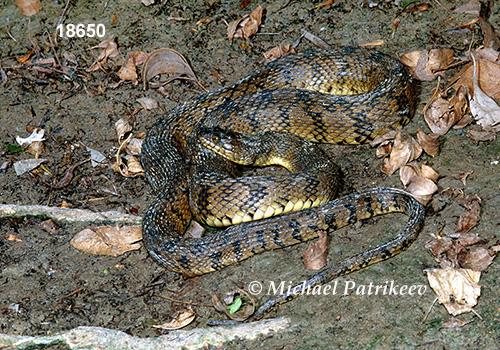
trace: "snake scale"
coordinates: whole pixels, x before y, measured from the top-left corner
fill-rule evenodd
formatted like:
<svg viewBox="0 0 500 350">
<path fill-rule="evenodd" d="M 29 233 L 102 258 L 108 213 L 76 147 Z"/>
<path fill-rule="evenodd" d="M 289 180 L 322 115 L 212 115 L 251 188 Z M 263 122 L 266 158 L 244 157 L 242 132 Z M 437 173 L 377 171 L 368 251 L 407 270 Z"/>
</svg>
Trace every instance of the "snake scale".
<svg viewBox="0 0 500 350">
<path fill-rule="evenodd" d="M 402 212 L 408 214 L 408 221 L 400 233 L 387 242 L 324 269 L 305 283 L 306 287 L 326 283 L 337 277 L 389 258 L 404 250 L 416 239 L 423 224 L 424 209 L 412 196 L 402 190 L 379 188 L 333 200 L 341 184 L 338 170 L 316 143 L 357 144 L 368 142 L 391 128 L 399 128 L 409 121 L 415 101 L 410 75 L 403 65 L 385 54 L 354 47 L 343 47 L 333 49 L 308 51 L 284 57 L 264 66 L 245 78 L 227 87 L 203 94 L 176 107 L 154 124 L 144 140 L 141 159 L 149 182 L 156 197 L 144 216 L 143 225 L 144 243 L 151 256 L 168 269 L 189 277 L 215 271 L 264 251 L 286 247 L 318 237 L 319 232 L 327 233 L 360 220 L 391 212 Z M 226 154 L 241 137 L 272 147 L 274 153 L 268 160 L 258 163 L 259 154 L 246 163 Z M 291 174 L 250 177 L 241 175 L 241 166 L 235 163 L 255 165 L 279 164 L 291 170 Z M 182 237 L 193 219 L 209 226 L 227 227 L 200 238 Z M 298 295 L 293 287 L 290 292 L 273 297 L 257 310 L 254 319 L 262 318 L 268 311 Z M 258 144 L 243 153 L 259 153 L 262 147 Z M 287 150 L 283 156 L 276 145 L 284 145 Z M 316 186 L 322 187 L 316 194 Z"/>
</svg>

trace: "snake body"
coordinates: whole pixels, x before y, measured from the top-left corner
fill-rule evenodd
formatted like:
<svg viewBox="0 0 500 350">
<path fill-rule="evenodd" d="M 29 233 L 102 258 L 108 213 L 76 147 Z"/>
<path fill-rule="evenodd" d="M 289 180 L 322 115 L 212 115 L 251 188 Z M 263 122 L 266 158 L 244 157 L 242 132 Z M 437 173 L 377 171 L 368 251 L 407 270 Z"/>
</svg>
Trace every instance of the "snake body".
<svg viewBox="0 0 500 350">
<path fill-rule="evenodd" d="M 297 244 L 363 219 L 390 212 L 405 212 L 410 218 L 401 233 L 388 242 L 325 269 L 306 283 L 311 286 L 328 282 L 334 278 L 396 255 L 407 247 L 415 240 L 422 225 L 424 213 L 422 206 L 410 195 L 401 190 L 380 188 L 334 200 L 341 182 L 336 167 L 314 143 L 358 144 L 372 140 L 391 128 L 399 128 L 408 122 L 415 102 L 409 72 L 398 61 L 378 52 L 346 47 L 322 51 L 310 51 L 285 57 L 262 67 L 246 78 L 219 90 L 203 94 L 176 107 L 165 117 L 158 120 L 148 133 L 143 143 L 142 162 L 156 198 L 148 209 L 143 220 L 144 243 L 153 258 L 168 269 L 190 276 L 212 272 L 261 252 Z M 299 161 L 291 161 L 281 154 L 264 164 L 258 163 L 259 155 L 253 158 L 251 165 L 281 164 L 293 172 L 288 176 L 241 177 L 240 167 L 222 151 L 214 151 L 201 140 L 216 136 L 217 143 L 221 133 L 230 137 L 226 145 L 231 145 L 231 135 L 243 134 L 251 138 L 266 140 L 264 144 L 286 144 L 292 139 L 289 149 Z M 184 238 L 183 235 L 192 219 L 214 226 L 232 226 L 200 238 Z M 272 298 L 258 310 L 255 317 L 261 318 L 273 307 L 298 295 L 292 293 Z M 311 188 L 319 184 L 322 189 L 317 191 Z"/>
</svg>

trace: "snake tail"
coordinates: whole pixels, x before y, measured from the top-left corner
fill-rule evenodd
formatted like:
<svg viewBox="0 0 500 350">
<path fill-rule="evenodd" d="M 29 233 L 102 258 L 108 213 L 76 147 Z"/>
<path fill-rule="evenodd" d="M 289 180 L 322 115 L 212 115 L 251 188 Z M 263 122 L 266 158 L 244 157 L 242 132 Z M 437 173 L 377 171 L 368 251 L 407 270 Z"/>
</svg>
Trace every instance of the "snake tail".
<svg viewBox="0 0 500 350">
<path fill-rule="evenodd" d="M 414 197 L 402 190 L 389 188 L 378 188 L 340 198 L 322 207 L 325 217 L 331 228 L 344 226 L 345 222 L 352 223 L 358 220 L 392 212 L 400 212 L 408 215 L 408 219 L 403 229 L 392 239 L 373 248 L 369 249 L 326 268 L 309 279 L 289 289 L 284 293 L 273 297 L 260 306 L 250 320 L 259 320 L 281 304 L 288 302 L 303 294 L 305 290 L 310 290 L 316 286 L 325 284 L 335 279 L 376 263 L 393 257 L 406 249 L 416 240 L 424 222 L 425 209 Z M 343 217 L 348 216 L 338 224 L 339 216 Z"/>
</svg>

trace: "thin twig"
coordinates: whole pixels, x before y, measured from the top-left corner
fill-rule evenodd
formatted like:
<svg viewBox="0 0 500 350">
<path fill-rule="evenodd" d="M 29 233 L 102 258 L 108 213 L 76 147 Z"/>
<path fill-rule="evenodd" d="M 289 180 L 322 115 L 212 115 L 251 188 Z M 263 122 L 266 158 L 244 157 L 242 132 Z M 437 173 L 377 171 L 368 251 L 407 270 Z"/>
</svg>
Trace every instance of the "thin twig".
<svg viewBox="0 0 500 350">
<path fill-rule="evenodd" d="M 7 26 L 4 26 L 4 28 L 6 32 L 12 40 L 13 40 L 17 43 L 19 43 L 17 39 L 11 34 Z"/>
<path fill-rule="evenodd" d="M 449 12 L 452 11 L 443 5 L 437 0 L 435 0 L 436 3 L 445 10 Z"/>
<path fill-rule="evenodd" d="M 176 303 L 186 304 L 190 305 L 208 307 L 213 307 L 213 305 L 204 304 L 191 302 L 184 301 L 175 299 L 170 297 L 157 294 L 153 294 L 154 296 L 162 298 Z"/>
<path fill-rule="evenodd" d="M 430 105 L 438 94 L 439 93 L 439 89 L 441 78 L 442 77 L 438 76 L 436 89 L 435 89 L 433 94 L 432 96 L 423 108 L 422 112 L 425 114 Z"/>
<path fill-rule="evenodd" d="M 31 34 L 31 21 L 32 20 L 28 19 L 28 36 L 30 41 L 36 52 L 38 57 L 42 57 L 41 56 L 40 50 L 38 46 L 33 40 Z"/>
<path fill-rule="evenodd" d="M 59 299 L 62 300 L 66 298 L 70 297 L 81 292 L 82 291 L 89 291 L 89 289 L 85 287 L 81 287 L 77 289 L 64 296 Z"/>
<path fill-rule="evenodd" d="M 54 40 L 56 45 L 58 45 L 57 39 L 58 33 L 58 29 L 57 31 L 58 26 L 62 23 L 63 19 L 68 8 L 71 0 L 68 0 L 66 4 L 56 25 L 56 28 Z"/>
<path fill-rule="evenodd" d="M 105 74 L 107 75 L 108 73 L 103 67 L 101 63 L 97 57 L 95 55 L 93 51 L 91 46 L 87 44 L 87 45 L 89 48 L 89 50 L 93 57 L 95 61 L 95 64 L 97 64 L 99 69 Z M 91 68 L 93 66 L 92 64 Z"/>
<path fill-rule="evenodd" d="M 438 298 L 435 298 L 434 301 L 433 301 L 425 315 L 420 324 L 424 324 L 428 317 L 432 309 L 438 300 Z"/>
<path fill-rule="evenodd" d="M 58 56 L 56 51 L 55 46 L 52 42 L 52 40 L 49 32 L 48 39 L 49 39 L 50 47 L 51 47 L 55 58 L 58 66 L 61 67 L 61 63 Z"/>
</svg>

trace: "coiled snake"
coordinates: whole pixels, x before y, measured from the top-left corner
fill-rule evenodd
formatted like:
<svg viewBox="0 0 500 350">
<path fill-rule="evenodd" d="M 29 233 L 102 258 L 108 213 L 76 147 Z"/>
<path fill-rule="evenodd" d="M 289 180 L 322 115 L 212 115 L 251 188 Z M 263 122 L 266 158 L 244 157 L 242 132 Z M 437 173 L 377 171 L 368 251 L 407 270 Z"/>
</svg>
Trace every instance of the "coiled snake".
<svg viewBox="0 0 500 350">
<path fill-rule="evenodd" d="M 307 281 L 306 287 L 325 283 L 335 278 L 396 255 L 407 247 L 416 239 L 423 222 L 424 209 L 413 197 L 402 190 L 379 188 L 333 200 L 340 185 L 339 174 L 336 167 L 315 143 L 357 144 L 372 140 L 390 128 L 398 128 L 408 122 L 414 102 L 411 79 L 405 67 L 396 60 L 378 52 L 346 47 L 322 51 L 310 51 L 285 57 L 263 67 L 241 81 L 216 91 L 203 94 L 174 108 L 167 116 L 157 121 L 145 138 L 142 150 L 142 162 L 156 198 L 147 211 L 143 220 L 144 244 L 154 259 L 170 270 L 191 276 L 212 272 L 264 251 L 293 245 L 317 237 L 319 230 L 327 233 L 361 219 L 391 212 L 404 212 L 410 217 L 403 230 L 390 241 L 327 268 Z M 251 165 L 280 164 L 291 170 L 292 174 L 254 177 L 240 177 L 241 167 L 234 162 Z M 201 238 L 183 238 L 191 219 L 213 226 L 231 226 Z M 290 293 L 274 297 L 259 308 L 253 318 L 261 318 L 273 307 L 298 295 L 293 288 Z M 244 152 L 237 149 L 246 145 Z M 268 154 L 262 161 L 261 153 Z"/>
</svg>

